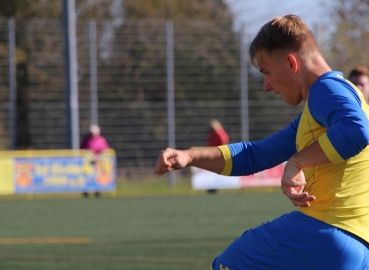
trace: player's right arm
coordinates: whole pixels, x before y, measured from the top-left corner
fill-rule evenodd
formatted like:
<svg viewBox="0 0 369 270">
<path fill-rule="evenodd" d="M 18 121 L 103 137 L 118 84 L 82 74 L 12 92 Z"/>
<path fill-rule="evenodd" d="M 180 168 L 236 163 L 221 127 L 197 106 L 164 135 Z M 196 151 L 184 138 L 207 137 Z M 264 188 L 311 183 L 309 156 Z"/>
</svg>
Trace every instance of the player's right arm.
<svg viewBox="0 0 369 270">
<path fill-rule="evenodd" d="M 296 135 L 298 126 L 300 119 L 300 115 L 287 127 L 278 131 L 278 132 L 257 142 L 242 142 L 220 147 L 224 155 L 226 162 L 224 170 L 220 174 L 234 176 L 239 176 L 250 175 L 276 166 L 288 160 L 292 155 L 296 153 Z"/>
<path fill-rule="evenodd" d="M 225 165 L 225 160 L 222 153 L 218 147 L 207 147 L 205 148 L 192 149 L 184 150 L 179 150 L 171 148 L 168 148 L 162 151 L 157 160 L 157 162 L 154 170 L 156 174 L 161 175 L 169 171 L 181 169 L 188 166 L 192 166 L 208 170 L 217 173 L 221 173 Z"/>
<path fill-rule="evenodd" d="M 159 156 L 154 170 L 156 174 L 161 175 L 169 171 L 181 169 L 188 166 L 192 166 L 208 170 L 223 175 L 237 176 L 250 175 L 275 166 L 289 159 L 296 151 L 295 141 L 297 128 L 300 117 L 297 117 L 289 126 L 270 136 L 258 142 L 243 142 L 225 145 L 217 147 L 212 147 L 184 150 L 180 150 L 169 148 L 163 150 Z"/>
</svg>

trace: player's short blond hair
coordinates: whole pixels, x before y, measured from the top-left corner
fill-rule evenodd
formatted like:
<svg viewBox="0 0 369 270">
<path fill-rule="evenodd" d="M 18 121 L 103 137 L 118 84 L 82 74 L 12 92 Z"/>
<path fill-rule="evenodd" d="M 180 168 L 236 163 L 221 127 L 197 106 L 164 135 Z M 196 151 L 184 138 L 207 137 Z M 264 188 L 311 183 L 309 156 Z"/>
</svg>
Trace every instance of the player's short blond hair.
<svg viewBox="0 0 369 270">
<path fill-rule="evenodd" d="M 295 15 L 286 15 L 282 17 L 279 16 L 274 18 L 263 26 L 262 27 L 252 42 L 249 49 L 249 54 L 251 62 L 255 67 L 258 67 L 257 58 L 260 52 L 265 52 L 269 54 L 277 50 L 287 50 L 293 52 L 297 52 L 301 55 L 303 59 L 307 59 L 316 52 L 319 52 L 319 48 L 312 32 L 301 18 Z"/>
</svg>

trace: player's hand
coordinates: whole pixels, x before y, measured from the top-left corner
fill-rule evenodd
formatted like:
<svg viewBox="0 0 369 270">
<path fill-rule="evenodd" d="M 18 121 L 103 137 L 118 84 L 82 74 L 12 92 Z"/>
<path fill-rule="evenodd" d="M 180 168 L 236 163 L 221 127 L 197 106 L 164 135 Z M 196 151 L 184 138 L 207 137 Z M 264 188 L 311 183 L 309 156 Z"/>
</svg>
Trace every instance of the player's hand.
<svg viewBox="0 0 369 270">
<path fill-rule="evenodd" d="M 156 165 L 154 169 L 154 172 L 159 175 L 163 175 L 165 173 L 170 171 L 175 170 L 181 169 L 187 166 L 190 158 L 186 151 L 178 150 L 170 148 L 161 151 L 161 153 L 158 158 L 157 161 Z"/>
<path fill-rule="evenodd" d="M 285 166 L 284 173 L 281 180 L 281 188 L 283 192 L 291 201 L 295 206 L 308 207 L 310 206 L 310 201 L 314 201 L 316 200 L 315 196 L 310 196 L 307 192 L 303 192 L 304 186 L 306 185 L 305 178 L 304 174 L 301 168 L 300 169 L 296 163 L 295 165 L 293 161 L 288 161 Z"/>
</svg>

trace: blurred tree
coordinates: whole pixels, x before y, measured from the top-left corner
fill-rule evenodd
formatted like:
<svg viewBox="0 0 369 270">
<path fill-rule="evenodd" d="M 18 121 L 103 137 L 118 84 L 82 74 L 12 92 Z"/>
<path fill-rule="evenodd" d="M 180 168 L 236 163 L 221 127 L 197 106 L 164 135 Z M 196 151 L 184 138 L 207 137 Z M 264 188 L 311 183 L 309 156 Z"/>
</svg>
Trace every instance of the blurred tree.
<svg viewBox="0 0 369 270">
<path fill-rule="evenodd" d="M 16 103 L 17 109 L 16 116 L 17 114 L 17 132 L 16 147 L 19 149 L 26 149 L 30 147 L 29 125 L 28 112 L 28 104 L 29 68 L 28 64 L 29 54 L 28 44 L 25 38 L 26 33 L 25 29 L 28 18 L 33 17 L 55 16 L 56 12 L 60 11 L 60 1 L 48 1 L 36 0 L 32 1 L 28 0 L 0 0 L 0 16 L 9 18 L 13 16 L 16 20 L 16 59 L 17 81 L 17 99 Z"/>
<path fill-rule="evenodd" d="M 229 80 L 228 74 L 237 73 L 239 52 L 237 37 L 232 28 L 232 17 L 228 8 L 221 0 L 191 0 L 187 1 L 175 0 L 123 0 L 124 19 L 127 22 L 116 25 L 114 30 L 109 29 L 115 34 L 114 43 L 119 44 L 121 53 L 126 61 L 122 61 L 113 54 L 104 62 L 111 64 L 115 62 L 120 70 L 124 72 L 124 77 L 114 78 L 121 85 L 133 83 L 138 86 L 134 92 L 127 89 L 113 89 L 107 93 L 112 100 L 118 95 L 130 100 L 166 100 L 166 93 L 158 89 L 165 89 L 166 68 L 165 41 L 165 20 L 174 20 L 174 37 L 176 88 L 176 99 L 183 99 L 190 98 L 194 99 L 205 98 L 212 99 L 221 97 L 228 91 L 223 91 L 214 96 L 214 89 L 209 87 L 219 75 L 225 77 L 223 81 L 228 81 L 227 85 L 217 85 L 219 89 L 234 89 L 228 84 L 239 80 Z M 145 84 L 145 76 L 154 75 L 153 71 L 154 67 L 156 71 L 154 76 L 164 78 L 157 84 Z M 187 78 L 191 77 L 192 84 L 186 84 L 185 89 L 181 83 L 182 78 Z M 194 91 L 195 84 L 204 86 L 203 91 Z M 233 66 L 230 70 L 224 63 Z M 136 21 L 142 19 L 147 20 L 142 22 Z M 148 23 L 148 18 L 153 23 Z M 126 82 L 131 79 L 135 81 Z"/>
<path fill-rule="evenodd" d="M 207 133 L 208 122 L 200 123 L 204 120 L 196 116 L 199 114 L 212 116 L 221 114 L 226 117 L 227 113 L 225 104 L 239 99 L 239 55 L 240 51 L 238 36 L 234 31 L 232 16 L 226 4 L 220 0 L 125 0 L 123 4 L 126 23 L 117 31 L 116 42 L 125 48 L 122 53 L 127 61 L 113 60 L 119 68 L 124 71 L 117 84 L 122 89 L 110 89 L 111 99 L 120 95 L 122 99 L 130 102 L 147 101 L 165 102 L 167 97 L 166 88 L 166 28 L 165 21 L 173 20 L 174 61 L 176 112 L 176 125 L 184 127 L 177 135 L 178 147 L 187 147 L 186 140 L 195 134 L 201 134 L 197 127 L 204 126 L 203 134 Z M 153 137 L 165 141 L 166 133 L 157 134 L 154 129 L 138 132 L 149 139 Z M 157 117 L 156 130 L 166 130 L 167 118 Z M 206 102 L 214 106 L 203 111 L 193 105 L 197 102 Z M 145 108 L 145 110 L 141 110 L 142 114 L 154 115 L 158 110 Z M 231 132 L 232 139 L 236 140 L 239 133 L 236 127 Z M 147 83 L 150 76 L 154 77 L 156 83 Z M 188 118 L 192 121 L 193 125 L 188 125 Z M 132 107 L 132 111 L 137 111 L 137 107 Z M 142 19 L 146 21 L 137 22 Z"/>
<path fill-rule="evenodd" d="M 35 18 L 61 18 L 63 10 L 63 0 L 0 0 L 0 16 L 20 18 L 25 19 L 34 17 Z M 75 0 L 76 6 L 76 13 L 79 18 L 111 18 L 111 7 L 117 2 L 121 3 L 124 0 Z"/>
<path fill-rule="evenodd" d="M 16 58 L 17 80 L 17 139 L 16 144 L 18 149 L 26 149 L 31 146 L 29 116 L 30 92 L 31 83 L 29 74 L 32 73 L 32 80 L 34 85 L 40 82 L 46 82 L 45 79 L 49 82 L 53 80 L 53 76 L 47 77 L 47 71 L 50 71 L 50 66 L 46 65 L 49 60 L 55 57 L 57 47 L 63 46 L 64 43 L 55 44 L 55 37 L 46 35 L 42 37 L 42 40 L 36 36 L 30 36 L 29 32 L 35 24 L 29 23 L 35 20 L 38 27 L 45 27 L 45 31 L 50 30 L 50 26 L 47 20 L 42 21 L 39 19 L 46 18 L 49 20 L 61 20 L 63 13 L 63 0 L 0 0 L 0 17 L 14 17 L 16 21 Z M 117 1 L 111 0 L 102 0 L 98 1 L 84 0 L 76 0 L 76 11 L 78 16 L 84 18 L 111 18 L 110 6 Z M 32 53 L 35 54 L 34 50 L 34 46 L 43 47 L 43 57 L 38 57 L 38 62 L 31 61 Z M 42 93 L 49 90 L 44 87 L 39 87 L 36 91 L 35 96 L 46 98 L 51 94 Z M 60 99 L 60 96 L 64 97 L 64 93 L 56 96 Z"/>
<path fill-rule="evenodd" d="M 179 0 L 125 0 L 124 5 L 126 18 L 135 19 L 155 19 L 188 20 L 217 21 L 223 24 L 225 22 L 232 23 L 232 17 L 227 5 L 221 0 L 189 0 L 185 1 Z"/>
<path fill-rule="evenodd" d="M 330 63 L 333 68 L 343 71 L 347 75 L 352 68 L 358 65 L 369 65 L 369 56 L 367 52 L 369 45 L 369 0 L 353 0 L 349 1 L 341 0 L 334 1 L 334 15 L 336 19 L 336 30 L 332 38 L 332 49 L 328 57 Z"/>
</svg>

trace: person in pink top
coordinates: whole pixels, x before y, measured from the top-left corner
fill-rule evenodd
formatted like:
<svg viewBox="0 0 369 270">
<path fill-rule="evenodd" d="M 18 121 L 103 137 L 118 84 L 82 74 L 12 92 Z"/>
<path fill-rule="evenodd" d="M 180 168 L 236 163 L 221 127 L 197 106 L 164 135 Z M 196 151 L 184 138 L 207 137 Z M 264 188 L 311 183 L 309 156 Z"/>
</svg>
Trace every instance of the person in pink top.
<svg viewBox="0 0 369 270">
<path fill-rule="evenodd" d="M 80 149 L 81 149 L 91 150 L 97 153 L 110 148 L 106 140 L 100 133 L 100 127 L 97 125 L 91 125 L 90 128 L 90 132 L 82 141 L 80 145 Z"/>
<path fill-rule="evenodd" d="M 93 152 L 94 154 L 94 160 L 99 159 L 100 155 L 101 152 L 110 148 L 106 140 L 100 133 L 100 127 L 97 125 L 91 125 L 90 128 L 90 132 L 82 141 L 80 145 L 80 149 L 89 150 Z M 82 193 L 84 197 L 88 197 L 88 192 L 86 191 Z M 96 191 L 94 196 L 99 197 L 100 193 Z"/>
</svg>

